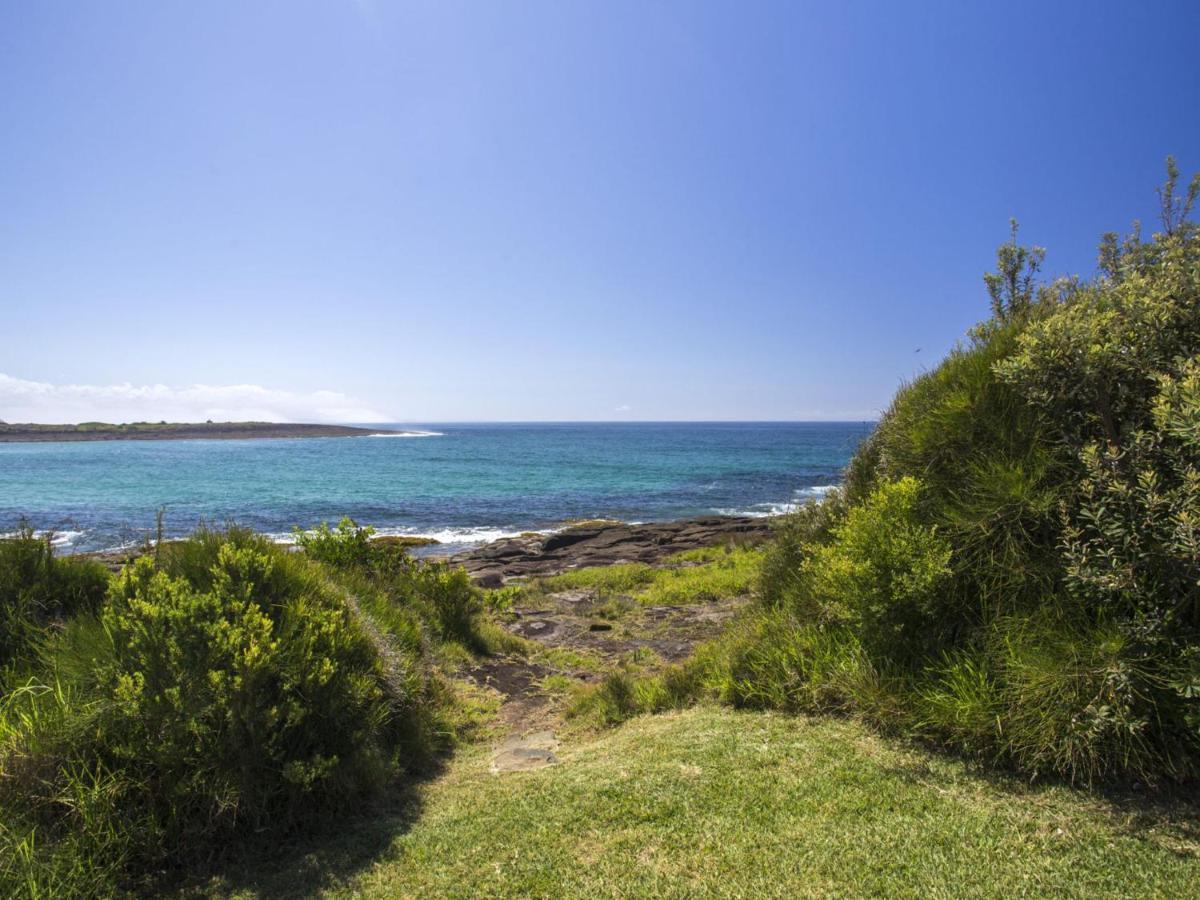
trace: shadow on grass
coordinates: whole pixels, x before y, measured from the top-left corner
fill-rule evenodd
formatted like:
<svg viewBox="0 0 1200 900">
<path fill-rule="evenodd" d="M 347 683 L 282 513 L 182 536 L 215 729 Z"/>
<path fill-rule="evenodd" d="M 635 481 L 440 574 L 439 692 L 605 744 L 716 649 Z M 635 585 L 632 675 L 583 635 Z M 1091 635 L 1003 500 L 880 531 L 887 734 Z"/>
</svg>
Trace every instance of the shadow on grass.
<svg viewBox="0 0 1200 900">
<path fill-rule="evenodd" d="M 1072 784 L 1063 779 L 1048 777 L 1030 780 L 1003 768 L 922 742 L 899 739 L 900 745 L 919 750 L 934 757 L 963 764 L 965 776 L 1004 794 L 1027 797 L 1034 803 L 1051 792 L 1060 792 L 1064 795 L 1089 804 L 1108 819 L 1115 831 L 1188 859 L 1200 859 L 1200 783 L 1167 783 L 1151 786 L 1138 782 L 1120 782 L 1090 785 Z M 936 783 L 942 776 L 928 760 L 885 766 L 885 772 L 903 782 L 941 790 Z"/>
<path fill-rule="evenodd" d="M 433 761 L 385 791 L 355 812 L 334 816 L 296 835 L 264 835 L 227 850 L 218 858 L 180 873 L 163 886 L 164 893 L 182 898 L 236 895 L 269 898 L 307 897 L 346 884 L 385 855 L 395 838 L 409 830 L 423 811 L 423 788 L 444 772 L 449 756 Z"/>
<path fill-rule="evenodd" d="M 1152 843 L 1180 857 L 1194 859 L 1200 858 L 1200 785 L 1192 783 L 1185 786 L 1165 785 L 1150 790 L 1139 785 L 1096 788 L 1096 797 L 1115 815 L 1124 817 L 1125 821 L 1120 830 L 1127 835 Z"/>
</svg>

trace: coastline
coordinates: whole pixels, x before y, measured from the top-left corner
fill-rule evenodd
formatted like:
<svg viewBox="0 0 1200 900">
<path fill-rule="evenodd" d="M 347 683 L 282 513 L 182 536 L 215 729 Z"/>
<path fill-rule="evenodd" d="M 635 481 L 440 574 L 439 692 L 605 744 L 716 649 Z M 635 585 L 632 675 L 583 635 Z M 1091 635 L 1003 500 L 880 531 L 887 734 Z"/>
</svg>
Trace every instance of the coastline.
<svg viewBox="0 0 1200 900">
<path fill-rule="evenodd" d="M 600 567 L 633 562 L 652 564 L 677 553 L 723 544 L 759 543 L 768 539 L 773 532 L 773 517 L 717 516 L 696 517 L 664 522 L 628 523 L 599 521 L 567 527 L 548 534 L 537 533 L 495 541 L 448 555 L 447 562 L 465 567 L 474 582 L 484 587 L 501 587 L 510 580 L 557 574 L 576 568 Z"/>
<path fill-rule="evenodd" d="M 603 519 L 568 525 L 556 529 L 498 538 L 462 550 L 417 535 L 381 535 L 374 540 L 389 543 L 405 543 L 423 558 L 442 560 L 465 568 L 474 582 L 483 587 L 499 587 L 511 579 L 560 573 L 569 569 L 632 562 L 653 563 L 675 553 L 726 543 L 759 543 L 770 538 L 776 517 L 711 515 L 660 522 L 628 523 Z M 96 560 L 114 570 L 146 552 L 146 544 L 140 543 L 126 547 L 62 555 Z"/>
<path fill-rule="evenodd" d="M 418 436 L 425 433 L 350 426 L 294 423 L 244 422 L 168 423 L 112 423 L 54 424 L 0 424 L 0 443 L 33 443 L 147 440 L 226 440 L 249 439 L 293 439 L 323 437 Z"/>
</svg>

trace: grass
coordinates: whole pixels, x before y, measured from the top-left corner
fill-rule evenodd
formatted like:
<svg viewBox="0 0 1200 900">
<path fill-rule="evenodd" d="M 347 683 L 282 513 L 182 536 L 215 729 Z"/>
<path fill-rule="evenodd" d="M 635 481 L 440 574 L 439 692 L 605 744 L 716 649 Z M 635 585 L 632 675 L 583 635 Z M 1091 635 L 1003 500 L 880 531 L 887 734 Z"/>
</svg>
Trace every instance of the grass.
<svg viewBox="0 0 1200 900">
<path fill-rule="evenodd" d="M 560 766 L 532 772 L 492 776 L 482 748 L 459 754 L 442 777 L 425 785 L 410 808 L 352 824 L 327 840 L 231 869 L 193 891 L 250 896 L 308 895 L 384 897 L 467 896 L 814 896 L 882 894 L 909 896 L 1192 896 L 1200 874 L 1200 833 L 1194 809 L 1179 802 L 1162 808 L 1057 786 L 1037 787 L 978 774 L 962 763 L 889 742 L 849 720 L 817 719 L 700 706 L 686 712 L 639 718 L 588 742 L 558 750 Z"/>
<path fill-rule="evenodd" d="M 593 590 L 601 602 L 628 597 L 645 606 L 685 605 L 708 602 L 748 594 L 755 585 L 763 554 L 762 550 L 741 546 L 726 546 L 687 551 L 670 557 L 659 567 L 638 563 L 579 569 L 536 581 L 527 588 L 533 593 L 550 593 L 576 589 Z"/>
</svg>

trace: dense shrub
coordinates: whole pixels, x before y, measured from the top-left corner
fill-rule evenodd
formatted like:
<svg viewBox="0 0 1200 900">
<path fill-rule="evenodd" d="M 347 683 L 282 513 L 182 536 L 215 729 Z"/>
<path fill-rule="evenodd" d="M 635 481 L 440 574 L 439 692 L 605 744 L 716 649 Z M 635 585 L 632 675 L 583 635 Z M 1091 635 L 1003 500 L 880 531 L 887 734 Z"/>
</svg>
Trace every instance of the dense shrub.
<svg viewBox="0 0 1200 900">
<path fill-rule="evenodd" d="M 48 623 L 65 618 L 78 612 L 94 612 L 99 609 L 108 587 L 109 572 L 97 562 L 57 557 L 53 554 L 50 536 L 37 537 L 30 528 L 22 528 L 16 535 L 0 540 L 0 685 L 6 669 L 29 663 Z"/>
<path fill-rule="evenodd" d="M 1044 423 L 1015 388 L 997 378 L 993 368 L 1015 350 L 1022 325 L 1033 316 L 1046 314 L 1041 306 L 1023 317 L 977 330 L 970 346 L 954 350 L 938 367 L 900 390 L 861 455 L 874 464 L 853 464 L 857 502 L 862 503 L 880 483 L 907 477 L 917 477 L 922 483 L 921 514 L 954 548 L 944 627 L 956 640 L 991 617 L 1037 606 L 1056 587 L 1059 564 L 1057 551 L 1058 509 L 1070 460 L 1054 443 Z"/>
<path fill-rule="evenodd" d="M 319 523 L 316 527 L 308 531 L 297 529 L 294 533 L 297 545 L 310 557 L 340 570 L 352 567 L 370 565 L 382 548 L 372 547 L 373 528 L 366 526 L 360 527 L 350 518 L 344 517 L 334 529 L 326 522 Z"/>
<path fill-rule="evenodd" d="M 827 494 L 822 502 L 799 505 L 791 514 L 778 518 L 773 525 L 773 540 L 760 565 L 758 584 L 759 594 L 769 604 L 779 603 L 783 598 L 793 596 L 801 586 L 803 564 L 817 547 L 828 541 L 834 528 L 842 522 L 846 514 L 848 491 L 834 490 Z"/>
<path fill-rule="evenodd" d="M 323 566 L 243 530 L 202 531 L 190 540 L 163 547 L 157 558 L 144 557 L 122 570 L 98 616 L 77 616 L 48 647 L 44 672 L 8 696 L 0 721 L 0 818 L 5 820 L 0 847 L 15 860 L 3 877 L 30 879 L 41 888 L 73 880 L 81 853 L 89 868 L 122 877 L 213 852 L 235 837 L 308 826 L 328 813 L 346 809 L 418 761 L 431 742 L 437 698 L 420 655 L 420 640 L 405 645 L 380 629 Z M 113 885 L 99 880 L 93 890 L 102 894 Z"/>
<path fill-rule="evenodd" d="M 222 544 L 213 565 L 211 587 L 199 589 L 186 580 L 156 569 L 145 557 L 123 572 L 100 622 L 112 645 L 110 658 L 97 674 L 99 691 L 112 704 L 106 712 L 104 751 L 123 770 L 151 770 L 159 788 L 145 797 L 168 832 L 180 831 L 190 839 L 242 824 L 255 828 L 266 822 L 340 804 L 381 783 L 391 771 L 393 748 L 386 732 L 393 705 L 405 698 L 387 696 L 380 655 L 346 604 L 296 566 L 286 586 L 273 576 L 282 555 L 256 547 Z"/>
<path fill-rule="evenodd" d="M 1010 241 L 999 251 L 997 272 L 985 278 L 994 313 L 936 368 L 903 387 L 848 469 L 844 493 L 828 504 L 804 510 L 780 527 L 760 578 L 766 608 L 710 650 L 704 678 L 664 675 L 697 695 L 793 710 L 849 712 L 1033 774 L 1053 774 L 1081 781 L 1115 777 L 1188 778 L 1200 769 L 1200 229 L 1186 218 L 1200 191 L 1200 175 L 1181 199 L 1175 192 L 1177 172 L 1171 162 L 1163 197 L 1163 231 L 1149 240 L 1104 236 L 1098 277 L 1037 284 L 1043 251 Z M 628 693 L 634 699 L 656 696 L 644 685 Z"/>
<path fill-rule="evenodd" d="M 439 639 L 458 642 L 474 650 L 486 650 L 480 631 L 480 617 L 484 608 L 482 593 L 473 585 L 464 569 L 443 562 L 414 559 L 404 547 L 372 540 L 373 528 L 358 526 L 352 519 L 344 518 L 335 529 L 324 523 L 309 532 L 296 532 L 297 543 L 306 554 L 329 565 L 341 576 L 358 577 L 370 585 L 370 590 L 380 592 L 399 610 L 406 610 L 430 625 Z"/>
<path fill-rule="evenodd" d="M 843 523 L 832 528 L 829 542 L 816 545 L 800 567 L 801 584 L 793 601 L 803 601 L 812 620 L 851 627 L 868 650 L 879 658 L 905 658 L 926 653 L 928 645 L 935 644 L 946 614 L 942 607 L 951 554 L 950 546 L 933 527 L 923 524 L 916 515 L 921 486 L 918 480 L 909 477 L 880 484 L 864 503 L 850 509 Z"/>
</svg>

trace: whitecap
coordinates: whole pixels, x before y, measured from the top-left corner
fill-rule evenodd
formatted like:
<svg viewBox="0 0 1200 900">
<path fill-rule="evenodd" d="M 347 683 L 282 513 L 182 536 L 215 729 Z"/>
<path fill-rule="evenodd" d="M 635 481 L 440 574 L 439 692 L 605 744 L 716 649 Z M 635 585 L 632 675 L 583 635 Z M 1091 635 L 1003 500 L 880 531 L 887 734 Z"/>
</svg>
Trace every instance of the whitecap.
<svg viewBox="0 0 1200 900">
<path fill-rule="evenodd" d="M 517 537 L 523 534 L 552 534 L 557 529 L 517 529 L 494 526 L 463 526 L 421 531 L 413 529 L 378 528 L 376 534 L 382 536 L 419 537 L 434 539 L 440 544 L 458 545 L 463 544 L 480 544 L 508 538 Z"/>
<path fill-rule="evenodd" d="M 63 547 L 72 546 L 84 536 L 86 532 L 79 530 L 67 530 L 50 530 L 34 531 L 33 536 L 39 539 L 45 539 L 47 535 L 51 535 L 51 545 L 55 547 Z M 12 539 L 21 535 L 21 531 L 11 531 L 7 532 L 0 532 L 0 539 Z"/>
<path fill-rule="evenodd" d="M 805 503 L 817 501 L 838 489 L 838 485 L 819 485 L 796 489 L 791 500 L 782 502 L 764 502 L 750 505 L 743 508 L 713 508 L 713 512 L 720 515 L 756 518 L 761 518 L 784 515 L 792 512 Z"/>
<path fill-rule="evenodd" d="M 427 437 L 444 436 L 444 433 L 432 431 L 409 431 L 407 432 L 385 433 L 376 433 L 368 435 L 368 437 L 377 438 L 416 438 Z"/>
</svg>

